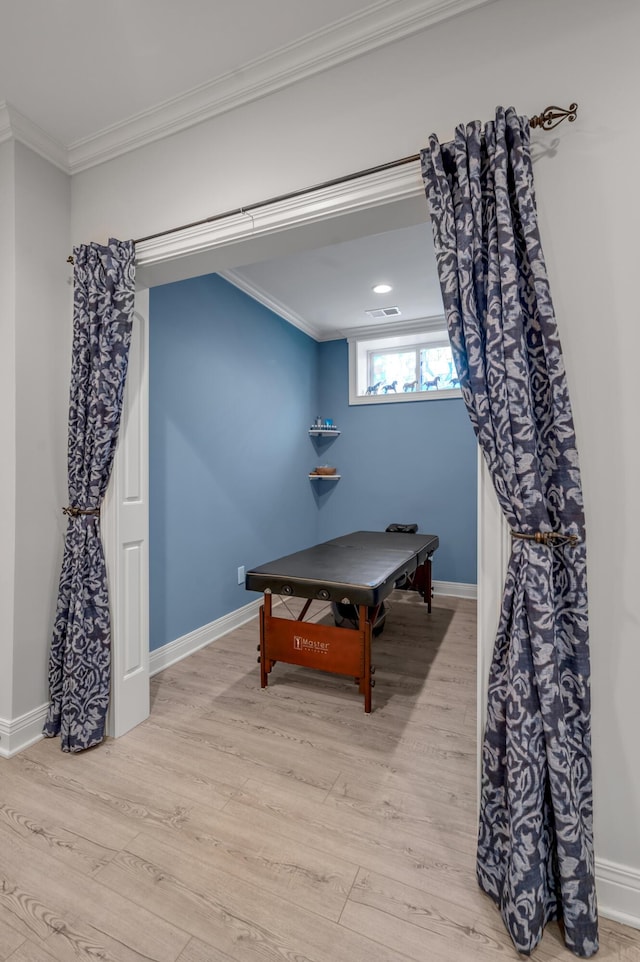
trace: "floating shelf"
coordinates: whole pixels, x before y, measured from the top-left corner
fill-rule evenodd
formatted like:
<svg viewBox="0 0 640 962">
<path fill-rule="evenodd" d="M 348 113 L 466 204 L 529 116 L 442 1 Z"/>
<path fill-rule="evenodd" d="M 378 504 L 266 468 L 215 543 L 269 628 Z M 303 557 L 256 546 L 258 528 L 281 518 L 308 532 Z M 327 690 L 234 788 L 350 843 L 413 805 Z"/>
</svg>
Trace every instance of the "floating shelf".
<svg viewBox="0 0 640 962">
<path fill-rule="evenodd" d="M 308 431 L 309 436 L 315 439 L 321 437 L 330 439 L 334 439 L 342 433 L 336 427 L 324 425 L 324 426 L 311 427 Z M 340 479 L 340 474 L 319 474 L 314 472 L 309 472 L 309 480 L 315 481 L 316 480 L 332 481 L 334 482 Z M 320 452 L 317 445 L 314 444 L 314 448 L 318 456 Z"/>
</svg>

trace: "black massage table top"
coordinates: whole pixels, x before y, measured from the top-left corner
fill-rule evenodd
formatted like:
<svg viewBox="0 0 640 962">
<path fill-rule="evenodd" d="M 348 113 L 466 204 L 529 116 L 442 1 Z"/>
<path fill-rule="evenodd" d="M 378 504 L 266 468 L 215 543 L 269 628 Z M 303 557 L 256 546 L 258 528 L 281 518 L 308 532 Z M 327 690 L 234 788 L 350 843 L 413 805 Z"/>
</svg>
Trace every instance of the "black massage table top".
<svg viewBox="0 0 640 962">
<path fill-rule="evenodd" d="M 263 592 L 269 590 L 276 594 L 372 606 L 380 604 L 403 575 L 410 574 L 430 557 L 440 543 L 437 535 L 358 531 L 314 546 L 278 559 L 253 569 L 246 573 L 245 586 L 248 590 Z"/>
</svg>

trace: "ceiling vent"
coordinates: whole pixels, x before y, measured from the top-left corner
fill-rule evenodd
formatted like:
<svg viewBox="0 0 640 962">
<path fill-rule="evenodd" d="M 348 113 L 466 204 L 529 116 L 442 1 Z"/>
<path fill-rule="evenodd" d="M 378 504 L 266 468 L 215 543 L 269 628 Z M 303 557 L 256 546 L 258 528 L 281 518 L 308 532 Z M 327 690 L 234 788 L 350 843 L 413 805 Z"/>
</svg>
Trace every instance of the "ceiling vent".
<svg viewBox="0 0 640 962">
<path fill-rule="evenodd" d="M 367 310 L 365 312 L 369 317 L 377 319 L 382 318 L 386 318 L 399 316 L 402 313 L 398 307 L 391 307 L 387 308 Z"/>
</svg>

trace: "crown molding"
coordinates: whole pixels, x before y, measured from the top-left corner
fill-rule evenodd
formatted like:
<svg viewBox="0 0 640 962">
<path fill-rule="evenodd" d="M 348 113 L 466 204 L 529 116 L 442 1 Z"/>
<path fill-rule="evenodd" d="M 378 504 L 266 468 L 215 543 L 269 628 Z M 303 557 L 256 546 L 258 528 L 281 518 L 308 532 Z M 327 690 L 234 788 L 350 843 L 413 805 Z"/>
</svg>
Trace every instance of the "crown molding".
<svg viewBox="0 0 640 962">
<path fill-rule="evenodd" d="M 56 141 L 7 102 L 0 102 L 0 143 L 10 139 L 20 142 L 66 173 L 69 173 L 68 155 L 65 147 Z"/>
<path fill-rule="evenodd" d="M 239 274 L 232 269 L 217 271 L 218 275 L 273 312 L 317 341 L 322 339 L 321 333 L 301 316 L 266 292 L 260 287 Z"/>
<path fill-rule="evenodd" d="M 342 339 L 352 342 L 391 336 L 398 336 L 446 329 L 446 320 L 443 314 L 434 316 L 415 318 L 401 323 L 392 323 L 326 330 L 317 328 L 304 318 L 234 270 L 218 270 L 218 275 L 273 312 L 314 339 L 319 342 Z"/>
<path fill-rule="evenodd" d="M 4 142 L 13 136 L 12 131 L 8 104 L 4 101 L 0 101 L 0 143 Z"/>
<path fill-rule="evenodd" d="M 67 149 L 66 168 L 69 173 L 76 173 L 178 132 L 395 41 L 409 36 L 437 23 L 495 0 L 381 0 L 361 11 L 263 57 L 155 107 L 71 144 Z"/>
</svg>

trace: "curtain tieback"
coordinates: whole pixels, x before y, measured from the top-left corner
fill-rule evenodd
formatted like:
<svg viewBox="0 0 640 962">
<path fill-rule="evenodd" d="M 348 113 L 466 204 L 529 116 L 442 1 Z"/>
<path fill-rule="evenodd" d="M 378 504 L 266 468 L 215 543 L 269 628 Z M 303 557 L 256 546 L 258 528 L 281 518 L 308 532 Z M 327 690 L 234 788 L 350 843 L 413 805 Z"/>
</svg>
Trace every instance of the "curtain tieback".
<svg viewBox="0 0 640 962">
<path fill-rule="evenodd" d="M 100 508 L 87 509 L 83 509 L 76 507 L 69 506 L 62 508 L 63 514 L 74 518 L 83 515 L 100 515 Z"/>
<path fill-rule="evenodd" d="M 566 544 L 575 545 L 579 542 L 578 536 L 574 534 L 564 534 L 560 532 L 546 532 L 538 531 L 534 533 L 524 533 L 511 530 L 511 536 L 515 539 L 532 540 L 539 544 L 548 545 L 552 547 L 561 546 Z"/>
</svg>

